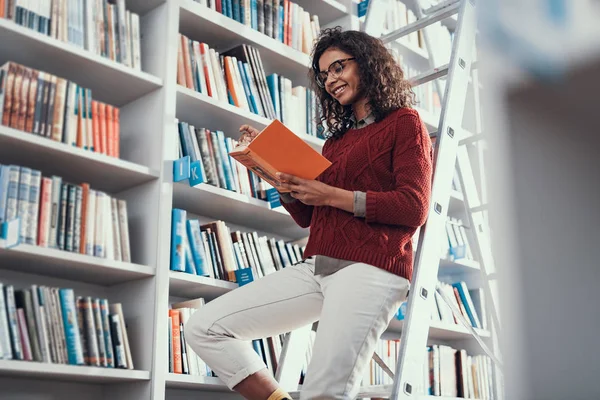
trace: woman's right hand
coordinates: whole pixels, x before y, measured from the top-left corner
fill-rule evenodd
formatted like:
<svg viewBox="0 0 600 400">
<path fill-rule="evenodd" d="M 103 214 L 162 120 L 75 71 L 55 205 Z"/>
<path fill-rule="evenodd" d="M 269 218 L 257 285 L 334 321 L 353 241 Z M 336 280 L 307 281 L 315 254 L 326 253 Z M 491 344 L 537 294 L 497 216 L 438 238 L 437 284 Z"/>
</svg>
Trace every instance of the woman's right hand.
<svg viewBox="0 0 600 400">
<path fill-rule="evenodd" d="M 246 145 L 250 143 L 259 133 L 259 131 L 255 128 L 249 125 L 246 124 L 241 126 L 239 130 L 242 134 L 239 141 L 240 144 L 244 144 Z"/>
</svg>

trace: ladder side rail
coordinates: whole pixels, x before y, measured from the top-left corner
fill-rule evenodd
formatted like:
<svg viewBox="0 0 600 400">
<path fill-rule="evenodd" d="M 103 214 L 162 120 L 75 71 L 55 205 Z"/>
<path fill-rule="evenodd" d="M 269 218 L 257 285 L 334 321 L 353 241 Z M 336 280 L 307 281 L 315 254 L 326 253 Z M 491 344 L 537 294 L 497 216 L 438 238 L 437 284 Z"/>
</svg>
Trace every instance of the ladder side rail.
<svg viewBox="0 0 600 400">
<path fill-rule="evenodd" d="M 475 12 L 474 3 L 469 0 L 462 0 L 458 16 L 457 33 L 454 39 L 449 67 L 448 81 L 446 85 L 436 144 L 437 150 L 435 155 L 431 202 L 428 220 L 422 228 L 421 238 L 418 246 L 413 275 L 413 286 L 408 297 L 407 314 L 401 340 L 399 360 L 396 370 L 391 399 L 396 400 L 407 400 L 417 398 L 420 394 L 417 389 L 423 380 L 423 368 L 415 368 L 416 364 L 422 366 L 424 360 L 423 353 L 426 347 L 430 322 L 430 312 L 437 281 L 437 275 L 440 260 L 439 256 L 440 240 L 442 240 L 447 217 L 447 209 L 450 199 L 451 183 L 455 168 L 458 139 L 457 129 L 462 125 L 462 112 L 465 102 L 471 68 L 472 46 L 475 36 Z"/>
</svg>

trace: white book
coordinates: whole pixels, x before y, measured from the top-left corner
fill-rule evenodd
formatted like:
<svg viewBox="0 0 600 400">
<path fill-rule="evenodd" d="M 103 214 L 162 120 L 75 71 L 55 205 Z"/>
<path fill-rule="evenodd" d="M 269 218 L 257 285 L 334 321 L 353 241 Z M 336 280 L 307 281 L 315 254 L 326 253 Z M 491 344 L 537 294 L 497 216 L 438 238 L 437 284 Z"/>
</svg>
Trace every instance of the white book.
<svg viewBox="0 0 600 400">
<path fill-rule="evenodd" d="M 84 4 L 85 16 L 85 48 L 91 52 L 95 54 L 99 54 L 98 47 L 97 48 L 98 41 L 96 36 L 95 9 L 95 0 L 82 0 Z"/>
<path fill-rule="evenodd" d="M 196 61 L 201 92 L 204 94 L 208 95 L 206 80 L 205 74 L 204 72 L 202 55 L 200 51 L 200 45 L 198 41 L 193 41 L 192 48 L 194 52 L 194 57 Z"/>
<path fill-rule="evenodd" d="M 62 177 L 58 176 L 52 176 L 52 181 L 49 205 L 50 209 L 48 213 L 46 213 L 48 219 L 45 222 L 47 229 L 46 229 L 48 237 L 47 239 L 48 247 L 53 248 L 58 248 L 57 238 L 58 240 L 59 216 L 60 218 L 59 211 L 61 206 L 62 186 Z"/>
<path fill-rule="evenodd" d="M 45 325 L 43 319 L 42 313 L 42 309 L 40 303 L 38 293 L 38 285 L 32 285 L 31 288 L 32 302 L 32 306 L 34 313 L 37 336 L 38 342 L 39 344 L 43 362 L 50 362 L 49 345 L 47 341 L 47 335 L 45 329 Z"/>
<path fill-rule="evenodd" d="M 96 210 L 96 191 L 92 189 L 89 189 L 88 193 L 86 209 L 86 218 L 85 225 L 86 223 L 85 246 L 85 254 L 94 256 L 94 244 L 95 232 Z"/>
<path fill-rule="evenodd" d="M 133 67 L 133 43 L 132 36 L 131 15 L 131 11 L 127 10 L 126 12 L 125 23 L 126 41 L 127 61 L 126 66 Z"/>
<path fill-rule="evenodd" d="M 119 48 L 121 58 L 120 62 L 125 65 L 129 65 L 129 59 L 128 57 L 129 51 L 127 47 L 126 17 L 125 0 L 116 0 L 115 14 L 117 23 L 118 35 L 119 40 L 117 44 Z"/>
<path fill-rule="evenodd" d="M 106 257 L 104 242 L 105 237 L 104 234 L 104 200 L 107 196 L 104 192 L 98 191 L 96 193 L 96 208 L 95 215 L 96 219 L 95 223 L 94 246 L 94 256 L 102 258 Z"/>
<path fill-rule="evenodd" d="M 28 220 L 29 220 L 28 227 L 26 234 L 26 243 L 35 245 L 37 243 L 38 229 L 38 221 L 41 187 L 41 172 L 38 170 L 32 170 L 30 185 L 29 203 Z"/>
<path fill-rule="evenodd" d="M 133 67 L 138 70 L 142 70 L 141 53 L 140 28 L 139 15 L 135 13 L 131 13 L 132 36 L 133 48 Z"/>
<path fill-rule="evenodd" d="M 115 255 L 112 222 L 112 208 L 111 203 L 112 199 L 109 195 L 104 198 L 103 211 L 104 235 L 104 239 L 106 251 L 106 258 L 112 260 L 116 260 Z"/>
<path fill-rule="evenodd" d="M 127 262 L 131 262 L 130 239 L 129 235 L 128 222 L 127 204 L 125 200 L 119 199 L 117 201 L 119 217 L 119 230 L 121 238 L 122 261 Z"/>
<path fill-rule="evenodd" d="M 118 261 L 122 261 L 122 248 L 120 231 L 120 227 L 118 213 L 118 203 L 116 198 L 111 198 L 111 224 L 113 244 L 114 255 L 114 259 Z"/>
</svg>

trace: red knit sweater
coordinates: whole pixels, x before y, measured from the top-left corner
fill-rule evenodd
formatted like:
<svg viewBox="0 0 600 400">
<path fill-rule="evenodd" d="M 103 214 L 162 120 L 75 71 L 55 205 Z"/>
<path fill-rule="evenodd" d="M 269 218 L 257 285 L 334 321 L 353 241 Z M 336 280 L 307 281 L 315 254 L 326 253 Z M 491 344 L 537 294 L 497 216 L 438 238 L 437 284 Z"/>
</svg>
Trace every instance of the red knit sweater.
<svg viewBox="0 0 600 400">
<path fill-rule="evenodd" d="M 311 228 L 304 256 L 321 255 L 374 265 L 411 280 L 413 264 L 412 237 L 418 227 L 424 224 L 429 208 L 432 177 L 432 145 L 426 127 L 415 110 L 403 108 L 393 112 L 382 121 L 373 123 L 363 128 L 349 130 L 341 138 L 326 140 L 322 154 L 333 163 L 317 180 L 332 186 L 348 190 L 366 192 L 366 218 L 360 218 L 341 209 L 325 206 L 308 206 L 298 201 L 284 205 L 298 225 Z"/>
</svg>

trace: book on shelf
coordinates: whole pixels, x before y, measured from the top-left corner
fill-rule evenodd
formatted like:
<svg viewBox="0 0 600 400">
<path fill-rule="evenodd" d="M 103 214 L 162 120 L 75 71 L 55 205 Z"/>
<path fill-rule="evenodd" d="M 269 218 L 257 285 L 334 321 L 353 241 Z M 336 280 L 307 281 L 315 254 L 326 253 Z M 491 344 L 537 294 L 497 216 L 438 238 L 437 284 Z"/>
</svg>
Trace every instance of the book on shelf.
<svg viewBox="0 0 600 400">
<path fill-rule="evenodd" d="M 307 144 L 278 120 L 275 120 L 265 128 L 248 144 L 239 145 L 229 153 L 233 158 L 281 192 L 289 192 L 289 190 L 281 188 L 281 182 L 277 177 L 277 172 L 285 173 L 305 179 L 315 179 L 330 166 L 331 162 Z"/>
<path fill-rule="evenodd" d="M 16 24 L 26 27 L 43 34 L 71 44 L 106 58 L 141 71 L 141 41 L 140 18 L 138 14 L 126 9 L 126 0 L 81 0 L 75 1 L 53 0 L 1 0 L 0 5 L 0 18 L 12 19 Z"/>
<path fill-rule="evenodd" d="M 168 337 L 169 359 L 168 372 L 172 373 L 199 376 L 217 377 L 216 373 L 197 355 L 187 343 L 186 338 L 185 327 L 192 314 L 206 304 L 204 298 L 197 298 L 171 304 L 168 313 Z M 251 344 L 253 348 L 261 358 L 273 376 L 277 370 L 278 364 L 282 353 L 285 340 L 285 333 L 275 336 L 251 340 Z M 310 338 L 311 342 L 307 349 L 306 358 L 299 381 L 301 385 L 312 353 L 312 346 L 316 334 L 312 330 Z"/>
<path fill-rule="evenodd" d="M 223 53 L 218 52 L 205 43 L 194 40 L 180 33 L 178 47 L 177 84 L 211 97 L 221 102 L 229 104 L 268 119 L 278 119 L 296 132 L 322 137 L 316 122 L 319 108 L 317 96 L 311 89 L 301 86 L 293 86 L 291 80 L 277 73 L 266 75 L 258 49 L 245 44 L 236 46 Z"/>
<path fill-rule="evenodd" d="M 2 125 L 72 146 L 118 158 L 120 154 L 120 108 L 93 99 L 91 90 L 66 79 L 13 62 L 7 62 L 0 69 L 0 121 Z"/>
<path fill-rule="evenodd" d="M 314 40 L 318 37 L 321 29 L 318 15 L 311 15 L 302 6 L 289 0 L 193 0 L 197 3 L 203 5 L 274 39 L 306 54 L 310 54 Z"/>
<path fill-rule="evenodd" d="M 445 398 L 465 398 L 494 400 L 494 391 L 493 364 L 491 359 L 485 355 L 468 354 L 465 349 L 457 349 L 447 344 L 437 344 L 425 347 L 423 365 L 423 380 L 414 385 L 415 389 L 414 393 L 420 393 L 431 396 L 441 396 Z M 375 351 L 392 371 L 396 370 L 401 341 L 380 339 Z M 362 386 L 377 385 L 392 385 L 393 381 L 374 360 L 371 360 L 363 375 Z"/>
<path fill-rule="evenodd" d="M 485 330 L 488 326 L 483 293 L 483 289 L 479 288 L 475 288 L 469 289 L 467 285 L 464 281 L 457 281 L 450 283 L 442 282 L 438 281 L 438 284 L 446 297 L 452 302 L 452 304 L 472 327 Z M 452 311 L 452 309 L 444 300 L 438 291 L 436 290 L 432 304 L 431 320 L 445 324 L 462 326 L 462 324 Z M 396 318 L 400 320 L 404 319 L 406 315 L 407 302 L 403 302 L 397 313 Z"/>
<path fill-rule="evenodd" d="M 109 303 L 108 299 L 76 295 L 73 289 L 34 285 L 18 290 L 13 285 L 0 282 L 0 354 L 2 359 L 32 361 L 48 363 L 130 369 L 134 369 L 129 342 L 126 324 L 121 303 Z"/>
<path fill-rule="evenodd" d="M 112 197 L 103 191 L 94 189 L 87 183 L 76 184 L 65 181 L 60 175 L 43 176 L 41 171 L 24 166 L 0 164 L 0 223 L 20 218 L 20 242 L 28 244 L 119 261 L 131 262 L 130 242 L 126 201 Z"/>
<path fill-rule="evenodd" d="M 244 232 L 233 230 L 222 221 L 214 221 L 202 224 L 196 219 L 188 219 L 186 210 L 174 208 L 172 212 L 171 243 L 171 254 L 170 269 L 176 271 L 228 281 L 236 282 L 235 271 L 251 268 L 254 280 L 302 261 L 305 248 L 297 244 L 265 236 L 261 236 L 256 232 Z"/>
<path fill-rule="evenodd" d="M 178 133 L 179 157 L 189 156 L 191 162 L 200 161 L 200 174 L 204 183 L 261 200 L 269 201 L 268 193 L 272 186 L 241 164 L 237 163 L 228 153 L 237 146 L 238 142 L 230 137 L 226 137 L 223 131 L 216 130 L 210 130 L 206 128 L 197 128 L 185 122 L 178 122 Z M 272 207 L 278 206 L 279 202 L 269 202 Z"/>
</svg>

